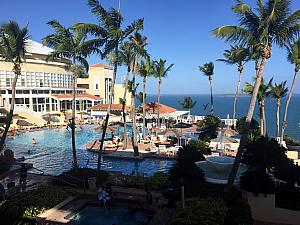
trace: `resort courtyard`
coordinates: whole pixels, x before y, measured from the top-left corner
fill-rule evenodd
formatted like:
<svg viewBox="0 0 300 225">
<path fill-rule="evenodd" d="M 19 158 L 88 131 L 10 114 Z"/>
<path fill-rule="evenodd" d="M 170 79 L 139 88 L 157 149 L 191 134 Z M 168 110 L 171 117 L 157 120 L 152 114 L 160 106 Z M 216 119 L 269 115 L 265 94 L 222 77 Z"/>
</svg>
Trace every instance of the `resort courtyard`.
<svg viewBox="0 0 300 225">
<path fill-rule="evenodd" d="M 193 1 L 184 2 L 121 0 L 108 1 L 88 0 L 69 3 L 65 1 L 35 2 L 27 1 L 13 2 L 5 0 L 1 4 L 0 27 L 0 225 L 266 225 L 300 225 L 300 120 L 299 107 L 300 103 L 298 74 L 300 67 L 300 11 L 297 0 Z"/>
</svg>

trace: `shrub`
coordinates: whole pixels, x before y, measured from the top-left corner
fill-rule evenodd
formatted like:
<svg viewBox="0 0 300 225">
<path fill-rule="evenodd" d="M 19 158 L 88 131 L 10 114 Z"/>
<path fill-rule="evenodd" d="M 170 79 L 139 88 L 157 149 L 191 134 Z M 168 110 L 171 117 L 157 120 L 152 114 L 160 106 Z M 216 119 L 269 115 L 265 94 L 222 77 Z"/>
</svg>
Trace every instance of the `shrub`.
<svg viewBox="0 0 300 225">
<path fill-rule="evenodd" d="M 240 185 L 242 189 L 255 194 L 263 193 L 264 194 L 273 194 L 275 191 L 275 185 L 269 174 L 260 172 L 258 171 L 247 171 L 241 176 L 240 181 Z"/>
<path fill-rule="evenodd" d="M 217 130 L 220 126 L 221 125 L 221 121 L 218 117 L 211 115 L 206 115 L 204 119 L 198 122 L 197 125 L 201 131 L 200 136 L 199 134 L 199 139 L 206 141 L 210 141 L 212 139 L 217 137 Z"/>
<path fill-rule="evenodd" d="M 284 141 L 285 141 L 287 145 L 295 146 L 299 146 L 300 145 L 300 141 L 296 140 L 292 137 L 290 135 L 286 134 L 285 136 L 284 134 Z"/>
<path fill-rule="evenodd" d="M 162 172 L 156 172 L 154 175 L 149 177 L 145 177 L 139 174 L 135 175 L 125 175 L 121 176 L 121 183 L 118 184 L 118 185 L 127 187 L 143 189 L 146 187 L 147 187 L 151 190 L 161 190 L 165 189 L 168 185 L 169 184 L 168 175 Z"/>
<path fill-rule="evenodd" d="M 204 174 L 202 170 L 194 164 L 196 163 L 194 162 L 206 160 L 205 159 L 202 153 L 198 151 L 192 150 L 190 146 L 189 145 L 178 150 L 176 161 L 173 165 L 169 171 L 170 178 L 172 181 L 176 181 L 182 178 L 186 180 L 197 180 L 199 181 L 204 180 Z"/>
<path fill-rule="evenodd" d="M 252 141 L 257 139 L 260 135 L 259 127 L 259 123 L 254 119 L 251 120 L 250 128 L 248 136 L 248 140 L 252 140 Z M 239 134 L 242 134 L 244 130 L 245 120 L 246 122 L 246 117 L 242 117 L 238 119 L 236 123 L 236 129 Z"/>
<path fill-rule="evenodd" d="M 284 184 L 279 185 L 281 186 L 276 187 L 275 196 L 275 201 L 276 207 L 284 208 L 286 209 L 300 211 L 300 203 L 299 205 L 300 199 L 300 188 L 298 187 L 288 185 Z"/>
<path fill-rule="evenodd" d="M 29 220 L 35 220 L 39 214 L 46 210 L 51 208 L 62 201 L 67 197 L 66 193 L 62 190 L 54 187 L 39 187 L 38 189 L 24 193 L 20 193 L 14 196 L 10 199 L 5 202 L 4 204 L 0 206 L 0 213 L 1 223 L 9 225 L 14 224 L 18 221 Z"/>
<path fill-rule="evenodd" d="M 226 216 L 224 225 L 252 225 L 253 223 L 251 208 L 246 204 L 241 204 L 241 203 L 234 206 L 228 207 L 227 215 Z"/>
<path fill-rule="evenodd" d="M 189 143 L 191 149 L 196 151 L 200 151 L 202 154 L 209 155 L 211 154 L 211 151 L 207 142 L 200 140 L 190 140 Z"/>
<path fill-rule="evenodd" d="M 208 198 L 198 199 L 188 199 L 186 208 L 179 210 L 174 221 L 173 221 L 172 225 L 220 225 L 224 224 L 227 209 L 225 203 L 222 199 L 216 198 L 212 198 Z"/>
<path fill-rule="evenodd" d="M 83 187 L 85 183 L 85 186 L 88 187 L 88 179 L 94 177 L 98 178 L 97 179 L 97 185 L 99 185 L 103 183 L 107 180 L 109 176 L 108 172 L 101 170 L 99 173 L 97 170 L 89 168 L 78 168 L 76 172 L 72 169 L 57 176 L 58 179 L 55 179 L 54 182 L 56 184 L 60 184 L 67 185 L 67 183 L 74 184 L 78 187 Z M 60 181 L 63 180 L 67 182 L 65 182 L 66 183 Z M 71 177 L 75 177 L 75 179 L 73 178 Z M 82 181 L 83 179 L 84 181 L 84 182 Z"/>
</svg>

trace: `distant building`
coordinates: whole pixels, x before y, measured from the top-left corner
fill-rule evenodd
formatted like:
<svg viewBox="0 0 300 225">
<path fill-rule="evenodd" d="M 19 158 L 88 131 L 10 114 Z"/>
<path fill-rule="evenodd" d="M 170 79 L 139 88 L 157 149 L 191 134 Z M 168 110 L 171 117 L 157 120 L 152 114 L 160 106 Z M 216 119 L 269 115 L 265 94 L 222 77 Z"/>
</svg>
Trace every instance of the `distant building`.
<svg viewBox="0 0 300 225">
<path fill-rule="evenodd" d="M 46 61 L 47 56 L 54 50 L 32 40 L 29 40 L 27 45 L 26 62 L 22 63 L 21 68 L 21 76 L 18 78 L 16 90 L 16 98 L 15 111 L 16 113 L 24 111 L 30 114 L 39 115 L 54 111 L 58 112 L 72 109 L 72 100 L 73 74 L 66 70 L 67 59 L 63 59 L 52 61 Z M 90 67 L 89 78 L 85 79 L 78 79 L 78 85 L 76 89 L 76 109 L 81 111 L 95 105 L 107 102 L 110 88 L 110 84 L 112 77 L 112 68 L 102 64 L 97 64 Z M 0 113 L 8 112 L 11 101 L 12 91 L 11 87 L 14 76 L 12 63 L 0 60 Z M 115 100 L 119 97 L 123 89 L 116 85 Z"/>
</svg>

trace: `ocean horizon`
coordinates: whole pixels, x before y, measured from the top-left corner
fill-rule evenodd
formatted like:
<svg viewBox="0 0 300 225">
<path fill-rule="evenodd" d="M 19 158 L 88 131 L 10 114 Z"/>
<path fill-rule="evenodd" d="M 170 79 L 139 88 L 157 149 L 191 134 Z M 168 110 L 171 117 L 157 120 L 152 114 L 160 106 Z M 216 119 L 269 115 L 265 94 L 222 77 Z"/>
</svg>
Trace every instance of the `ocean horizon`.
<svg viewBox="0 0 300 225">
<path fill-rule="evenodd" d="M 210 104 L 208 106 L 206 110 L 204 110 L 204 106 L 210 102 L 210 94 L 161 94 L 161 103 L 180 110 L 184 110 L 180 103 L 183 101 L 184 97 L 191 97 L 193 101 L 197 101 L 195 107 L 191 110 L 191 114 L 196 115 L 206 115 L 210 113 Z M 298 124 L 300 121 L 300 115 L 298 106 L 300 105 L 300 94 L 294 94 L 291 100 L 288 113 L 287 126 L 285 133 L 290 135 L 296 139 L 300 140 L 300 128 Z M 228 114 L 231 119 L 233 112 L 233 107 L 234 95 L 230 94 L 214 94 L 214 114 L 222 118 L 227 118 Z M 265 109 L 267 124 L 267 130 L 269 136 L 275 136 L 276 128 L 276 99 L 267 98 L 265 101 Z M 237 102 L 237 108 L 236 117 L 238 118 L 246 116 L 249 107 L 250 99 L 250 95 L 239 95 Z M 283 98 L 281 101 L 280 117 L 280 124 L 282 121 L 283 115 L 286 102 L 287 98 Z M 153 95 L 148 94 L 146 101 L 148 102 L 153 101 L 157 101 L 157 95 Z M 259 116 L 258 107 L 256 103 L 254 117 L 259 123 Z"/>
</svg>

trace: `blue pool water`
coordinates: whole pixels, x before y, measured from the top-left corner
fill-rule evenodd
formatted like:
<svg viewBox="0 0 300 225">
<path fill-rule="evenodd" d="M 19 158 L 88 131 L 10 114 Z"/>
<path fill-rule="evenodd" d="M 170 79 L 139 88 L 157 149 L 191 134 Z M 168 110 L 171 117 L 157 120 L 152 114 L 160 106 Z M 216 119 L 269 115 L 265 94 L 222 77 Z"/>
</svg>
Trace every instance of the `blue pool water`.
<svg viewBox="0 0 300 225">
<path fill-rule="evenodd" d="M 104 208 L 104 207 L 85 206 L 79 213 L 74 216 L 73 220 L 75 225 L 110 225 L 114 224 L 119 225 L 147 225 L 149 222 L 149 218 L 146 212 L 142 210 L 138 210 L 132 207 L 128 207 L 127 205 L 115 205 L 111 206 L 107 206 L 108 217 Z"/>
<path fill-rule="evenodd" d="M 59 129 L 49 129 L 31 132 L 23 133 L 13 138 L 8 138 L 6 142 L 6 146 L 15 151 L 15 157 L 18 158 L 24 156 L 27 161 L 24 162 L 33 163 L 34 167 L 44 171 L 45 174 L 56 175 L 62 172 L 70 169 L 72 160 L 71 137 L 71 132 L 63 128 Z M 100 167 L 104 170 L 121 172 L 125 174 L 129 174 L 133 171 L 143 173 L 148 176 L 158 171 L 167 171 L 173 163 L 173 160 L 147 158 L 141 161 L 122 159 L 116 159 L 104 158 Z M 97 168 L 97 159 L 98 155 L 99 154 L 87 151 L 85 147 L 86 143 L 96 140 L 101 138 L 101 133 L 95 131 L 95 126 L 84 126 L 82 130 L 77 128 L 76 133 L 76 144 L 78 161 L 79 167 L 84 167 Z M 36 144 L 32 144 L 32 138 L 35 138 L 39 142 Z M 114 135 L 118 135 L 117 130 Z"/>
</svg>

